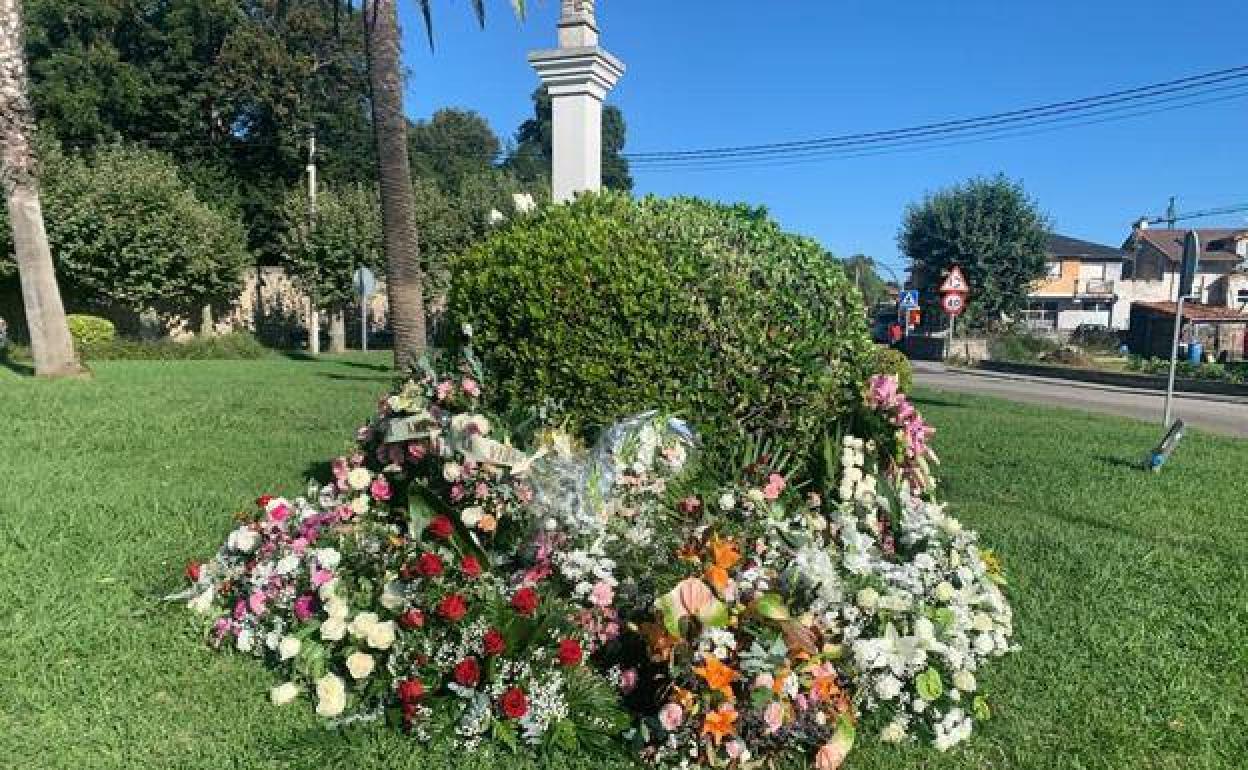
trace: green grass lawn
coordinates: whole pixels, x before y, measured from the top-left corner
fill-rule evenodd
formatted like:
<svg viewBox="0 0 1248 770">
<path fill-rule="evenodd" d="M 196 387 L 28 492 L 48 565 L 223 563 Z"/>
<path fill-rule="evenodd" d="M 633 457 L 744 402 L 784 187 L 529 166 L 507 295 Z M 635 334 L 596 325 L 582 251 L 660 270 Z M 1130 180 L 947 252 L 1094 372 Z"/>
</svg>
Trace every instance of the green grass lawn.
<svg viewBox="0 0 1248 770">
<path fill-rule="evenodd" d="M 0 720 L 0 766 L 42 768 L 350 768 L 356 770 L 527 765 L 483 752 L 457 756 L 422 749 L 399 734 L 375 728 L 345 736 L 323 732 L 308 703 L 279 710 L 266 702 L 272 677 L 253 660 L 208 650 L 189 614 L 156 598 L 179 587 L 184 562 L 211 554 L 229 528 L 229 517 L 262 491 L 297 493 L 306 470 L 340 450 L 390 379 L 383 356 L 317 361 L 101 363 L 92 382 L 36 382 L 0 368 Z M 1157 437 L 1153 425 L 924 391 L 919 403 L 938 427 L 946 494 L 958 512 L 1007 562 L 1021 652 L 1001 660 L 980 678 L 998 713 L 967 746 L 944 755 L 927 748 L 893 749 L 864 740 L 847 765 L 854 770 L 916 768 L 1243 768 L 1248 755 L 1248 442 L 1191 434 L 1162 476 L 1147 475 L 1134 466 Z"/>
</svg>

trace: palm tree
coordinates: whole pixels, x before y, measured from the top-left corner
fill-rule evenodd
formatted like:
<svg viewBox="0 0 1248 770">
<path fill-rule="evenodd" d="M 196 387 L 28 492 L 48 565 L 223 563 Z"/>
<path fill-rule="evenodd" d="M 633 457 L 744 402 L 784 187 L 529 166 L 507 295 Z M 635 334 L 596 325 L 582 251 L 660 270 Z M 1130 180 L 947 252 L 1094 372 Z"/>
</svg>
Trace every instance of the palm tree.
<svg viewBox="0 0 1248 770">
<path fill-rule="evenodd" d="M 426 339 L 423 280 L 414 214 L 414 200 L 407 146 L 407 121 L 403 111 L 400 37 L 397 18 L 397 0 L 369 0 L 362 6 L 367 50 L 383 222 L 390 323 L 393 330 L 395 367 L 400 371 L 408 369 L 425 349 Z M 416 0 L 432 47 L 433 43 L 431 0 Z M 479 23 L 485 22 L 485 0 L 472 0 L 471 4 Z M 523 18 L 525 0 L 511 0 L 514 11 Z"/>
<path fill-rule="evenodd" d="M 25 61 L 22 0 L 0 0 L 0 175 L 6 198 L 25 311 L 37 377 L 81 376 L 86 372 L 76 356 L 56 278 L 41 208 L 37 167 L 33 144 L 34 125 Z"/>
</svg>

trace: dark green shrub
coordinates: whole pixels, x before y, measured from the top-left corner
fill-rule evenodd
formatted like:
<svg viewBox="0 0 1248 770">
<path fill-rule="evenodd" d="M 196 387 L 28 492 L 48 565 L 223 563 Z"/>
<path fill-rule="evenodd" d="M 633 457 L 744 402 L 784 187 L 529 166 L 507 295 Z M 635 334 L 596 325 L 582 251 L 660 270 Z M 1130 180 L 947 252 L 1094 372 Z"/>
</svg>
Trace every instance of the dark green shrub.
<svg viewBox="0 0 1248 770">
<path fill-rule="evenodd" d="M 898 380 L 900 389 L 904 392 L 909 392 L 913 383 L 913 368 L 908 358 L 901 352 L 892 348 L 881 346 L 877 348 L 875 368 L 876 373 L 895 375 Z"/>
<path fill-rule="evenodd" d="M 1024 332 L 1009 332 L 990 339 L 988 343 L 989 354 L 993 360 L 1021 363 L 1030 363 L 1038 361 L 1042 355 L 1052 353 L 1060 348 L 1054 340 Z"/>
<path fill-rule="evenodd" d="M 1107 327 L 1091 325 L 1081 325 L 1071 334 L 1071 342 L 1089 351 L 1114 353 L 1118 351 L 1122 343 L 1118 332 Z"/>
<path fill-rule="evenodd" d="M 67 320 L 69 331 L 76 347 L 81 350 L 88 350 L 113 341 L 116 337 L 116 329 L 112 322 L 103 318 L 87 315 L 68 315 Z"/>
<path fill-rule="evenodd" d="M 690 418 L 711 444 L 731 442 L 739 432 L 780 439 L 796 449 L 809 447 L 861 398 L 861 389 L 875 358 L 858 297 L 837 263 L 815 241 L 783 232 L 760 208 L 720 205 L 692 199 L 642 199 L 609 194 L 582 197 L 572 204 L 552 206 L 514 221 L 454 262 L 449 311 L 454 329 L 471 322 L 503 403 L 535 403 L 554 398 L 577 424 L 589 431 L 618 417 L 649 408 L 665 409 Z"/>
</svg>

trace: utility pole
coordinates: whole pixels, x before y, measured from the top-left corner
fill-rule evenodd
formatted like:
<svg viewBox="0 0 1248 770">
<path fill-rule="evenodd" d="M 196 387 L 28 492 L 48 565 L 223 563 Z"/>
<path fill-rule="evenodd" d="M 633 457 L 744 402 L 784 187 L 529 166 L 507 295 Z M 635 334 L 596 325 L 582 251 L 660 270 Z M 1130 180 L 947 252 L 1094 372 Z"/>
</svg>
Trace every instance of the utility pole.
<svg viewBox="0 0 1248 770">
<path fill-rule="evenodd" d="M 1174 230 L 1177 219 L 1176 196 L 1170 196 L 1166 214 L 1166 220 L 1168 224 L 1168 229 Z"/>
<path fill-rule="evenodd" d="M 309 138 L 308 147 L 308 164 L 306 168 L 307 173 L 309 202 L 308 215 L 309 219 L 308 223 L 309 233 L 315 231 L 317 212 L 317 177 L 316 154 L 316 135 L 314 130 Z M 310 312 L 308 325 L 309 343 L 309 354 L 314 355 L 320 355 L 320 317 L 315 289 L 313 288 L 309 297 Z"/>
</svg>

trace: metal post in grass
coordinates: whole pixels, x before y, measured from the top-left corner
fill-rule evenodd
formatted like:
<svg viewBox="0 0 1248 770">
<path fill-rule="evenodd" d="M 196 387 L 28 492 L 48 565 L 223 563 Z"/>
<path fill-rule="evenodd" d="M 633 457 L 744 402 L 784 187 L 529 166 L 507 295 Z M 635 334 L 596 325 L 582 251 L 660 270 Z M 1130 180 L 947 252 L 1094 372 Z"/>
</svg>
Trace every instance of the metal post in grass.
<svg viewBox="0 0 1248 770">
<path fill-rule="evenodd" d="M 1185 238 L 1179 290 L 1176 306 L 1168 379 L 1163 418 L 1163 427 L 1168 430 L 1172 424 L 1173 401 L 1177 368 L 1178 349 L 1181 333 L 1184 304 L 1191 296 L 1195 273 L 1198 267 L 1200 250 L 1199 237 L 1195 231 L 1189 230 Z"/>
</svg>

